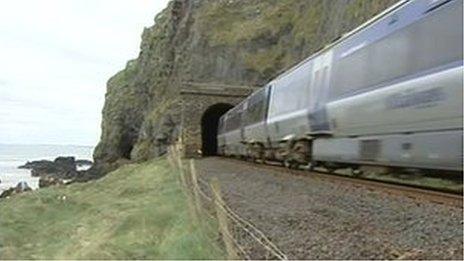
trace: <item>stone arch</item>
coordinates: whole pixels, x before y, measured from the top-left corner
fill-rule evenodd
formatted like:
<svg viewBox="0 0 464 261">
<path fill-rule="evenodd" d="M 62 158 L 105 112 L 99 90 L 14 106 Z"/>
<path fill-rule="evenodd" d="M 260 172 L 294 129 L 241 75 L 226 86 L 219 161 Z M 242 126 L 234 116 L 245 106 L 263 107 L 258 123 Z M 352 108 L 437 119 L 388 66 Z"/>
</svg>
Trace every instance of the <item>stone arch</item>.
<svg viewBox="0 0 464 261">
<path fill-rule="evenodd" d="M 238 104 L 256 89 L 253 87 L 248 87 L 226 86 L 217 84 L 203 84 L 185 83 L 181 90 L 179 104 L 181 116 L 180 139 L 183 149 L 183 155 L 186 157 L 195 157 L 204 156 L 202 152 L 203 148 L 203 137 L 212 137 L 206 133 L 203 132 L 203 128 L 207 126 L 206 122 L 209 117 L 218 120 L 220 116 L 233 106 Z M 214 150 L 207 150 L 205 155 L 214 154 Z M 212 146 L 209 140 L 204 143 Z M 216 122 L 215 125 L 214 128 L 218 128 Z"/>
<path fill-rule="evenodd" d="M 209 107 L 203 114 L 201 121 L 202 150 L 202 156 L 213 156 L 217 155 L 217 137 L 219 121 L 219 118 L 232 108 L 233 108 L 233 105 L 226 103 L 218 103 Z"/>
</svg>

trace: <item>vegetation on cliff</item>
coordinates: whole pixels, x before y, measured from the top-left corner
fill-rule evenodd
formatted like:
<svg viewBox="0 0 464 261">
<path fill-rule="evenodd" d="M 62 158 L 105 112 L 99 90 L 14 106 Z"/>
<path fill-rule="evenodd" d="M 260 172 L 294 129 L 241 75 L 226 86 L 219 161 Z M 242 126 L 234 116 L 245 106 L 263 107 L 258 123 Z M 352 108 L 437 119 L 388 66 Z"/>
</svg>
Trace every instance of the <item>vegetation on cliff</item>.
<svg viewBox="0 0 464 261">
<path fill-rule="evenodd" d="M 156 16 L 154 26 L 143 31 L 141 50 L 138 58 L 128 63 L 127 68 L 108 81 L 107 98 L 103 112 L 102 137 L 94 155 L 97 162 L 114 162 L 121 158 L 136 160 L 144 160 L 164 154 L 166 146 L 178 138 L 180 121 L 179 106 L 176 99 L 180 89 L 185 87 L 184 82 L 233 84 L 237 85 L 260 86 L 287 68 L 303 59 L 352 29 L 397 1 L 391 0 L 368 1 L 362 0 L 316 0 L 310 1 L 293 0 L 172 0 L 164 11 Z"/>
<path fill-rule="evenodd" d="M 9 199 L 5 199 L 0 202 L 0 259 L 172 259 L 219 259 L 224 257 L 222 251 L 217 245 L 212 235 L 193 224 L 188 211 L 187 200 L 181 190 L 177 175 L 168 165 L 165 160 L 155 160 L 148 163 L 127 165 L 97 181 L 80 184 L 42 189 L 17 195 Z"/>
</svg>

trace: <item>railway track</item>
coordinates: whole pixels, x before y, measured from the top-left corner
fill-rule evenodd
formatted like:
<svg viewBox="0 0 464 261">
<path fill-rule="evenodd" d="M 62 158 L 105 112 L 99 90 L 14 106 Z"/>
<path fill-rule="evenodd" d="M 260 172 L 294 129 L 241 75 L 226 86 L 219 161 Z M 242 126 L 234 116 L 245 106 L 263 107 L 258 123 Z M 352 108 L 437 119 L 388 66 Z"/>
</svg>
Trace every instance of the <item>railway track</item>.
<svg viewBox="0 0 464 261">
<path fill-rule="evenodd" d="M 435 190 L 397 182 L 388 182 L 358 177 L 354 177 L 320 171 L 312 171 L 297 169 L 289 169 L 282 166 L 276 162 L 257 163 L 231 158 L 220 158 L 236 162 L 243 163 L 258 169 L 265 169 L 288 173 L 289 174 L 299 176 L 305 176 L 338 182 L 345 183 L 349 183 L 355 186 L 362 186 L 370 190 L 381 191 L 387 194 L 404 196 L 419 201 L 427 201 L 440 204 L 449 205 L 455 207 L 463 208 L 463 195 L 447 191 Z"/>
</svg>

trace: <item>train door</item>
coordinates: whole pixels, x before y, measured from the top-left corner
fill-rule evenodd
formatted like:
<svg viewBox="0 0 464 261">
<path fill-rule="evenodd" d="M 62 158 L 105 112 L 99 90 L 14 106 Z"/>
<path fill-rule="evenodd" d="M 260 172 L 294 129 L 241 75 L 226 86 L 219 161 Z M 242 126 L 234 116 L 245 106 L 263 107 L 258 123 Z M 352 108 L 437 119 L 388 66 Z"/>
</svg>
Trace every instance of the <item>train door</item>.
<svg viewBox="0 0 464 261">
<path fill-rule="evenodd" d="M 263 122 L 264 120 L 264 125 L 265 141 L 266 139 L 265 146 L 268 147 L 272 147 L 271 139 L 270 137 L 268 121 L 269 115 L 270 106 L 271 102 L 271 98 L 273 86 L 272 82 L 271 84 L 270 83 L 266 88 L 266 95 L 265 110 L 264 117 Z"/>
<path fill-rule="evenodd" d="M 240 106 L 240 128 L 239 126 L 240 134 L 240 138 L 241 142 L 245 141 L 245 113 L 246 109 L 248 106 L 248 100 L 247 98 Z"/>
<path fill-rule="evenodd" d="M 328 97 L 332 63 L 333 55 L 333 51 L 329 51 L 315 58 L 312 72 L 312 81 L 310 94 L 309 119 L 312 133 L 325 133 L 330 132 L 330 128 L 327 115 L 326 104 Z"/>
</svg>

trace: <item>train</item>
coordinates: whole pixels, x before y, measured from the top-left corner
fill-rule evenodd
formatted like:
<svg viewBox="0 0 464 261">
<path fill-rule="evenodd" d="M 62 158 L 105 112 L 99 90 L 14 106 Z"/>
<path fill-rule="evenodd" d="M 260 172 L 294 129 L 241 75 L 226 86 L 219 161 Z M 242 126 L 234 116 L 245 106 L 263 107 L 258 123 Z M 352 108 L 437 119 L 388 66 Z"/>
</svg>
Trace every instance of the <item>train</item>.
<svg viewBox="0 0 464 261">
<path fill-rule="evenodd" d="M 320 166 L 332 170 L 347 168 L 358 170 L 363 166 L 379 166 L 383 168 L 409 169 L 430 171 L 438 170 L 462 174 L 463 162 L 463 0 L 411 0 L 401 1 L 273 79 L 219 118 L 217 141 L 218 155 L 239 157 L 257 161 L 275 161 L 292 168 L 307 166 L 311 168 Z"/>
</svg>

